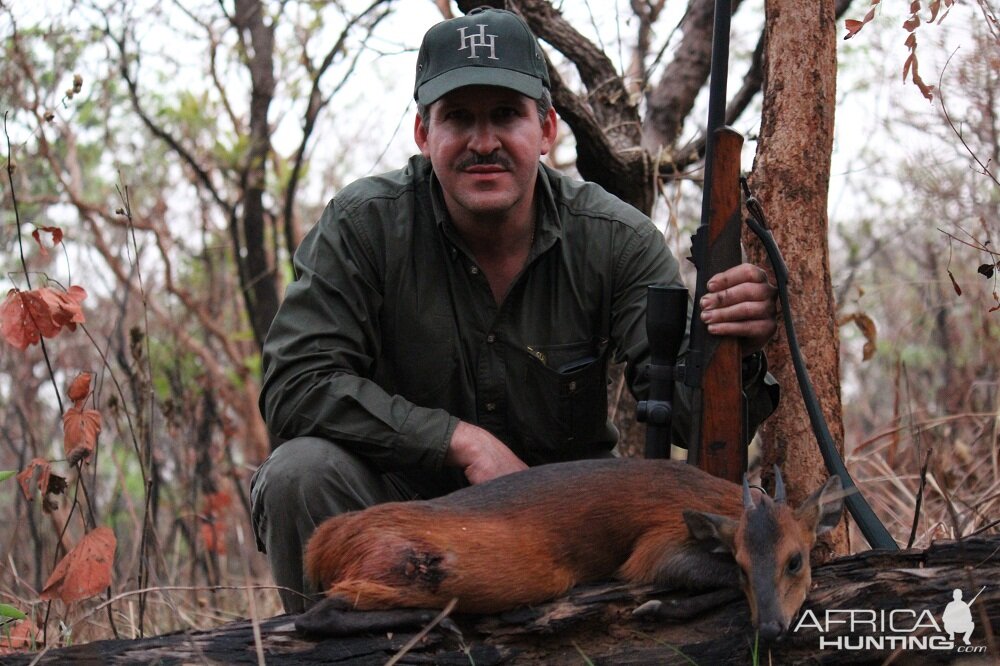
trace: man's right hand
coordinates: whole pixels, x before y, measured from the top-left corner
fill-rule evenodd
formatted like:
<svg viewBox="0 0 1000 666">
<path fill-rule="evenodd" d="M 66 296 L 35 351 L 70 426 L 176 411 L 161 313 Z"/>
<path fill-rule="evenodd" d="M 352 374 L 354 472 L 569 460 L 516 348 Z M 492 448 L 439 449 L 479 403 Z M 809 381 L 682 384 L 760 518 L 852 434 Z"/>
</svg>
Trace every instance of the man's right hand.
<svg viewBox="0 0 1000 666">
<path fill-rule="evenodd" d="M 486 430 L 460 420 L 451 439 L 445 458 L 445 464 L 462 468 L 466 477 L 471 484 L 478 484 L 503 475 L 527 469 L 527 465 L 516 456 L 506 445 Z"/>
</svg>

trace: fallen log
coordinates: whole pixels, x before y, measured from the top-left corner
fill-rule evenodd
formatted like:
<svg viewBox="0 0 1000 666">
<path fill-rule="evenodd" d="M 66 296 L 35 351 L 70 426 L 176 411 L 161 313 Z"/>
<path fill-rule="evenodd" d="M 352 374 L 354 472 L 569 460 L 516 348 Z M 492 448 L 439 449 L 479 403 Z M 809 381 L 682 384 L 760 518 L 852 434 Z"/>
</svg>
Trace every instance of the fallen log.
<svg viewBox="0 0 1000 666">
<path fill-rule="evenodd" d="M 398 664 L 578 664 L 586 660 L 595 664 L 744 664 L 757 662 L 765 664 L 873 664 L 998 663 L 1000 656 L 994 631 L 1000 626 L 1000 535 L 933 544 L 929 549 L 889 553 L 867 552 L 833 561 L 814 569 L 812 592 L 788 635 L 777 644 L 755 646 L 747 606 L 740 593 L 725 589 L 698 596 L 653 586 L 633 587 L 614 582 L 578 588 L 550 603 L 491 616 L 454 616 L 463 633 L 461 639 L 435 627 L 399 658 Z M 148 639 L 100 641 L 33 654 L 4 655 L 0 661 L 10 665 L 43 664 L 258 663 L 258 650 L 268 664 L 385 664 L 416 636 L 413 632 L 332 639 L 306 637 L 296 632 L 289 615 L 260 621 L 261 640 L 257 645 L 251 621 L 234 622 L 208 631 L 180 632 Z M 954 590 L 961 590 L 965 604 L 980 592 L 969 608 L 974 628 L 967 646 L 960 631 L 949 637 L 944 610 L 954 599 Z M 652 597 L 663 601 L 671 619 L 654 623 L 637 621 L 631 610 Z"/>
</svg>

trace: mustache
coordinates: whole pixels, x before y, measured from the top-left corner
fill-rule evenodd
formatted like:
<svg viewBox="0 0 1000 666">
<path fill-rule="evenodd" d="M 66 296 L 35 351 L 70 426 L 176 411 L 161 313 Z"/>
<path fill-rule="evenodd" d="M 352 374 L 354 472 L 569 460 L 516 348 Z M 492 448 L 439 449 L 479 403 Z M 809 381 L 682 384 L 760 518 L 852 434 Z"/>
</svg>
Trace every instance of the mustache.
<svg viewBox="0 0 1000 666">
<path fill-rule="evenodd" d="M 473 153 L 458 163 L 458 169 L 462 170 L 476 166 L 498 166 L 509 170 L 511 166 L 510 162 L 498 152 L 494 152 L 485 155 Z"/>
</svg>

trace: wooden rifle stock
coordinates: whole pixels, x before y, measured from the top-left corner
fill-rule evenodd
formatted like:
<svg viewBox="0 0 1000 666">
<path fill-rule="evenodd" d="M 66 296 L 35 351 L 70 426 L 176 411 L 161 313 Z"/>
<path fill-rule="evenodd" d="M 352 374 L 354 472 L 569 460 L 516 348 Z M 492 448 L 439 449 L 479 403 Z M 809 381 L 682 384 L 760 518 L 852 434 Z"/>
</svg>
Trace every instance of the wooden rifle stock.
<svg viewBox="0 0 1000 666">
<path fill-rule="evenodd" d="M 694 312 L 691 327 L 691 350 L 686 381 L 695 388 L 692 407 L 693 429 L 689 446 L 689 461 L 712 474 L 739 484 L 747 467 L 746 449 L 748 430 L 742 385 L 742 352 L 739 338 L 712 336 L 700 319 L 699 301 L 707 292 L 707 282 L 713 276 L 742 262 L 740 239 L 741 226 L 740 159 L 743 140 L 742 135 L 727 127 L 719 127 L 708 139 L 713 143 L 711 172 L 706 171 L 707 223 L 700 228 L 694 240 L 694 253 L 698 270 Z"/>
</svg>

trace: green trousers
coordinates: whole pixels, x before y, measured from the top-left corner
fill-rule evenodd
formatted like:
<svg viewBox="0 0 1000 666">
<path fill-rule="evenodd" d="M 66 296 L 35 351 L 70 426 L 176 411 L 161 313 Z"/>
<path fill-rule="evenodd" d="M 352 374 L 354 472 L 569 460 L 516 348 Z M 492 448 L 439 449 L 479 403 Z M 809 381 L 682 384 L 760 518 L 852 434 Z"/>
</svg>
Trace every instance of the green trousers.
<svg viewBox="0 0 1000 666">
<path fill-rule="evenodd" d="M 441 486 L 417 489 L 428 484 L 411 481 L 398 474 L 384 472 L 368 461 L 327 440 L 311 437 L 303 437 L 287 441 L 276 448 L 255 473 L 251 481 L 252 523 L 258 549 L 266 553 L 275 583 L 280 587 L 279 593 L 286 612 L 300 613 L 313 602 L 320 590 L 304 575 L 302 562 L 305 545 L 316 527 L 328 517 L 390 501 L 404 501 L 439 495 L 454 489 L 447 483 Z"/>
</svg>

